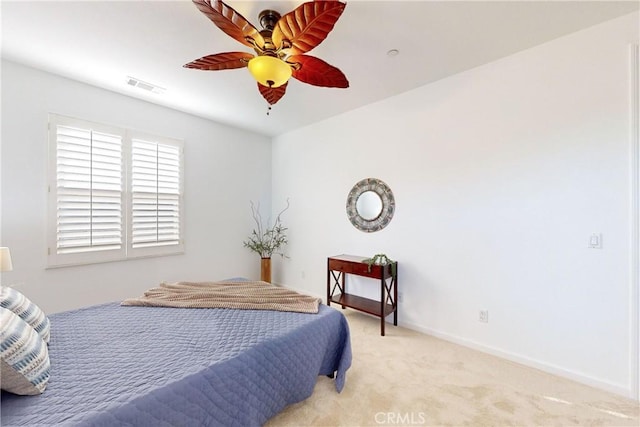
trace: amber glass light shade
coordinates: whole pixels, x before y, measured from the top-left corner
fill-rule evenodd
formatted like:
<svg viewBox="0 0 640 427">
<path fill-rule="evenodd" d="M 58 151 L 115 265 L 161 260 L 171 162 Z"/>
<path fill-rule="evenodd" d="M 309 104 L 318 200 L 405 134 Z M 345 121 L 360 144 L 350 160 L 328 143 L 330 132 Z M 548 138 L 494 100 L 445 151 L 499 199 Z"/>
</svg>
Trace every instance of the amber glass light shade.
<svg viewBox="0 0 640 427">
<path fill-rule="evenodd" d="M 275 57 L 269 56 L 257 56 L 249 61 L 248 68 L 255 79 L 257 81 L 262 85 L 268 87 L 276 88 L 286 83 L 292 74 L 291 66 L 285 62 Z"/>
<path fill-rule="evenodd" d="M 11 255 L 8 247 L 0 247 L 0 272 L 8 271 L 12 271 L 12 264 Z"/>
</svg>

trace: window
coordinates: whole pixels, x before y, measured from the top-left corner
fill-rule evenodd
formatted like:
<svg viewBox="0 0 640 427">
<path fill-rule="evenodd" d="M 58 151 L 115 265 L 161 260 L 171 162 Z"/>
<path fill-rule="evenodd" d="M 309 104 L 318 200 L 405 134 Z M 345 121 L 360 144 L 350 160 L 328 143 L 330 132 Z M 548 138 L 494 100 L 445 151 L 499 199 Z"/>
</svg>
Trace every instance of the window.
<svg viewBox="0 0 640 427">
<path fill-rule="evenodd" d="M 51 114 L 49 124 L 50 151 L 48 249 L 48 266 L 57 266 L 103 262 L 145 256 L 158 256 L 183 252 L 182 217 L 183 145 L 181 141 L 148 135 L 132 131 Z"/>
<path fill-rule="evenodd" d="M 131 164 L 131 197 L 130 242 L 132 251 L 141 253 L 152 254 L 165 252 L 165 246 L 180 246 L 181 176 L 181 146 L 170 141 L 158 142 L 153 140 L 133 138 L 131 142 L 132 147 Z"/>
</svg>

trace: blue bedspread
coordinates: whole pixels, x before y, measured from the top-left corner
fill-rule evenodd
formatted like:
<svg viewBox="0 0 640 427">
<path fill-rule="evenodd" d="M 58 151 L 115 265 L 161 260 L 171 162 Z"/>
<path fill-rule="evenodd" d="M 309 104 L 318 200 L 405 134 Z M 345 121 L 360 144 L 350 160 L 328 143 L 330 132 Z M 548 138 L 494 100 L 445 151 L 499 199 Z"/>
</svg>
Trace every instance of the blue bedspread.
<svg viewBox="0 0 640 427">
<path fill-rule="evenodd" d="M 26 425 L 156 426 L 258 426 L 290 404 L 304 400 L 311 395 L 318 376 L 336 373 L 336 387 L 339 392 L 345 383 L 345 374 L 351 363 L 351 351 L 348 325 L 343 314 L 322 304 L 318 314 L 249 310 L 215 309 L 186 309 L 143 307 L 123 307 L 113 303 L 51 315 L 51 339 L 49 347 L 52 376 L 46 391 L 39 396 L 17 396 L 2 392 L 1 426 Z"/>
</svg>

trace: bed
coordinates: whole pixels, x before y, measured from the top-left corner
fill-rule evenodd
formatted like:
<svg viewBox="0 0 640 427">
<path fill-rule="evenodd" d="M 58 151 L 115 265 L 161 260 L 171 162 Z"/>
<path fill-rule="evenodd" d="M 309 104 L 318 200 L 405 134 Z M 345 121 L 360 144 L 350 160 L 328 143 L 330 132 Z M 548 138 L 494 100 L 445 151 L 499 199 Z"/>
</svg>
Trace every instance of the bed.
<svg viewBox="0 0 640 427">
<path fill-rule="evenodd" d="M 115 302 L 52 315 L 49 354 L 51 362 L 51 377 L 45 393 L 35 396 L 18 396 L 2 391 L 1 426 L 27 425 L 154 426 L 260 426 L 288 405 L 305 399 L 311 395 L 319 375 L 335 376 L 336 392 L 341 391 L 345 383 L 345 374 L 351 363 L 351 351 L 348 325 L 344 316 L 338 311 L 321 303 L 317 314 L 256 310 L 226 309 L 195 309 L 156 307 L 125 307 Z"/>
</svg>

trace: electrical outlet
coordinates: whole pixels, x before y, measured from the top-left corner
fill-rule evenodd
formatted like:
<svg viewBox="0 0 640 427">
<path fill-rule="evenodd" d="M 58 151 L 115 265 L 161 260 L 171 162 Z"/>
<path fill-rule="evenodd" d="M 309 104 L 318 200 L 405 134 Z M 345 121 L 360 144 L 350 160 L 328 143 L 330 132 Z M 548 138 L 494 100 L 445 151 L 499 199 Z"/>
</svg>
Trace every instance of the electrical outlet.
<svg viewBox="0 0 640 427">
<path fill-rule="evenodd" d="M 398 292 L 398 303 L 402 303 L 403 301 L 403 294 L 402 292 Z"/>
<path fill-rule="evenodd" d="M 488 318 L 488 310 L 480 310 L 479 312 L 479 316 L 478 320 L 481 322 L 486 323 L 488 323 L 489 319 Z"/>
</svg>

